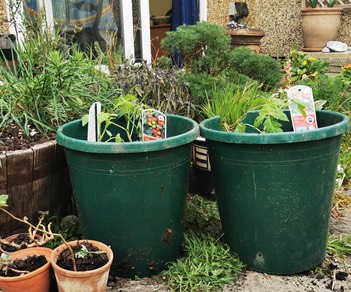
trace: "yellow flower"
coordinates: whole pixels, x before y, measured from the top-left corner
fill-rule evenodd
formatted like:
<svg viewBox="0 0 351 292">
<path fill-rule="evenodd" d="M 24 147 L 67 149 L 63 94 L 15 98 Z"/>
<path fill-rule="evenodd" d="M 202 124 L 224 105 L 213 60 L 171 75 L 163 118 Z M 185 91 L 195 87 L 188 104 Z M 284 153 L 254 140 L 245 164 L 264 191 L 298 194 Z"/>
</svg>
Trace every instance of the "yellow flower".
<svg viewBox="0 0 351 292">
<path fill-rule="evenodd" d="M 312 62 L 316 61 L 316 59 L 312 57 L 310 57 L 309 56 L 308 61 Z"/>
<path fill-rule="evenodd" d="M 303 64 L 304 66 L 307 64 L 307 60 L 305 60 L 302 62 L 302 66 Z"/>
<path fill-rule="evenodd" d="M 346 70 L 351 69 L 351 63 L 349 64 L 342 67 L 345 71 Z"/>
</svg>

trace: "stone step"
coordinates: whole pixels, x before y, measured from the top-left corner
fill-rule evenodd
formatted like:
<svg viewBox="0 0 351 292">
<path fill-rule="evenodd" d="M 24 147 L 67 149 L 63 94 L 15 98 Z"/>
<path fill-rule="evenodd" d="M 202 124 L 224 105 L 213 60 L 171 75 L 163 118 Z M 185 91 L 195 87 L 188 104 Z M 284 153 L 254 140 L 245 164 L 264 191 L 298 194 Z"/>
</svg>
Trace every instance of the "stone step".
<svg viewBox="0 0 351 292">
<path fill-rule="evenodd" d="M 332 74 L 336 74 L 341 72 L 341 67 L 345 65 L 347 65 L 351 63 L 351 52 L 349 49 L 348 51 L 342 52 L 332 52 L 328 53 L 318 52 L 303 52 L 306 56 L 316 58 L 322 59 L 330 62 L 330 66 L 327 72 L 328 73 Z"/>
</svg>

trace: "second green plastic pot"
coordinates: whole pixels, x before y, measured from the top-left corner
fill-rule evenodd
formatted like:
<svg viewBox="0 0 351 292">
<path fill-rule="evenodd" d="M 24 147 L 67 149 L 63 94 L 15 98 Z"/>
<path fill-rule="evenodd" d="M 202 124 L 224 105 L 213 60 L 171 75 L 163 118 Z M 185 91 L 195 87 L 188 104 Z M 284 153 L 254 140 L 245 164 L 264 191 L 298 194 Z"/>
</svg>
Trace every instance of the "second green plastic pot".
<svg viewBox="0 0 351 292">
<path fill-rule="evenodd" d="M 183 238 L 183 220 L 190 168 L 191 150 L 192 142 L 199 134 L 199 129 L 197 123 L 187 118 L 168 114 L 167 139 L 143 142 L 110 143 L 86 141 L 87 129 L 82 127 L 80 121 L 76 121 L 63 125 L 57 132 L 57 142 L 64 146 L 72 184 L 84 237 L 101 241 L 111 246 L 115 256 L 111 269 L 111 273 L 118 276 L 132 277 L 137 276 L 149 276 L 162 270 L 167 262 L 172 261 L 179 257 Z"/>
<path fill-rule="evenodd" d="M 249 268 L 259 271 L 277 274 L 287 274 L 305 271 L 316 266 L 322 262 L 325 256 L 332 202 L 342 133 L 348 130 L 348 117 L 338 113 L 318 110 L 317 115 L 319 129 L 301 132 L 292 132 L 291 123 L 285 123 L 283 127 L 284 133 L 268 134 L 221 132 L 219 117 L 207 119 L 200 124 L 201 136 L 206 138 L 212 170 L 214 174 L 217 199 L 225 240 L 231 248 Z M 258 112 L 251 112 L 243 122 L 252 124 Z"/>
</svg>

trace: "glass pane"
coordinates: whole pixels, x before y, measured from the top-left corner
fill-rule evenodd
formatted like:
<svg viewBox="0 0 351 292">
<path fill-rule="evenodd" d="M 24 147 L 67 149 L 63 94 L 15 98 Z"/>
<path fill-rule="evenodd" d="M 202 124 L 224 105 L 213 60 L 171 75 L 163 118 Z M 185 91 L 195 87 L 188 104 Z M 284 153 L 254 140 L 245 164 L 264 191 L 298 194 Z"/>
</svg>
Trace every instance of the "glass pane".
<svg viewBox="0 0 351 292">
<path fill-rule="evenodd" d="M 53 9 L 53 13 L 56 25 L 62 27 L 68 35 L 72 36 L 73 40 L 78 42 L 82 50 L 85 51 L 89 50 L 94 47 L 94 42 L 98 43 L 102 51 L 106 51 L 107 47 L 113 45 L 113 43 L 116 38 L 117 26 L 112 9 L 111 1 L 107 0 L 86 0 L 82 1 L 78 0 L 57 0 L 52 1 Z"/>
</svg>

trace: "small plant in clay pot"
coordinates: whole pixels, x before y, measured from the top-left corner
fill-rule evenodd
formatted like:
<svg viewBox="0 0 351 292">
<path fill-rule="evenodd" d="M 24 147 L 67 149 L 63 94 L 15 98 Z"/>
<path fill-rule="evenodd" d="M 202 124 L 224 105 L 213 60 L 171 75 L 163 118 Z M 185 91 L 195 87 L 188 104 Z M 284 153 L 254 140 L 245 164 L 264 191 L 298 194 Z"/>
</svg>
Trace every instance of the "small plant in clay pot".
<svg viewBox="0 0 351 292">
<path fill-rule="evenodd" d="M 48 262 L 45 255 L 33 255 L 26 258 L 15 258 L 17 257 L 9 254 L 2 253 L 0 257 L 0 277 L 13 277 L 27 274 L 43 266 Z"/>
<path fill-rule="evenodd" d="M 58 237 L 62 240 L 63 244 L 51 251 L 51 249 L 43 248 L 50 251 L 50 255 L 47 255 L 54 269 L 59 291 L 67 291 L 71 292 L 78 291 L 92 291 L 96 292 L 101 291 L 105 291 L 107 284 L 109 271 L 113 258 L 112 250 L 107 246 L 97 241 L 88 240 L 67 242 L 62 234 L 52 232 L 51 227 L 51 221 L 46 227 L 43 223 L 46 213 L 42 213 L 38 224 L 35 226 L 29 222 L 27 218 L 22 219 L 15 216 L 4 208 L 8 206 L 7 203 L 8 195 L 0 195 L 0 211 L 4 212 L 14 219 L 29 226 L 29 235 L 34 241 L 35 234 L 40 233 L 42 234 L 40 241 L 41 246 L 56 237 Z M 7 256 L 4 256 L 3 270 L 17 270 Z M 18 291 L 11 288 L 7 289 L 0 285 L 1 292 L 30 291 L 21 287 Z M 63 268 L 56 263 L 59 256 L 62 262 L 68 262 L 70 267 L 67 271 L 66 266 Z M 95 261 L 97 256 L 102 259 L 97 261 L 100 263 L 98 268 L 91 264 L 91 260 Z M 34 248 L 28 248 L 17 252 L 30 252 Z M 49 292 L 49 290 L 42 289 L 34 291 Z M 80 287 L 79 290 L 75 290 L 75 287 Z M 15 252 L 12 257 L 15 258 L 16 254 Z M 77 267 L 77 262 L 79 265 L 79 270 Z M 63 277 L 63 282 L 60 281 Z"/>
<path fill-rule="evenodd" d="M 87 271 L 96 269 L 102 267 L 109 261 L 106 251 L 102 251 L 100 250 L 90 242 L 82 240 L 83 241 L 77 241 L 76 244 L 71 246 L 74 253 L 75 262 L 77 271 Z M 57 265 L 65 269 L 73 271 L 74 266 L 70 254 L 70 250 L 67 248 L 62 251 L 58 257 L 57 261 Z"/>
<path fill-rule="evenodd" d="M 51 273 L 50 270 L 51 265 L 50 262 L 51 249 L 43 247 L 31 247 L 33 248 L 28 248 L 17 251 L 10 254 L 2 253 L 0 257 L 0 290 L 3 292 L 19 292 L 23 291 L 30 292 L 50 292 Z"/>
<path fill-rule="evenodd" d="M 41 246 L 40 242 L 41 238 L 41 236 L 37 234 L 34 236 L 34 240 L 32 239 L 33 235 L 29 233 L 17 233 L 19 234 L 14 234 L 0 240 L 1 245 L 0 246 L 0 251 L 4 252 L 5 253 L 10 253 L 23 249 L 30 247 Z"/>
</svg>

